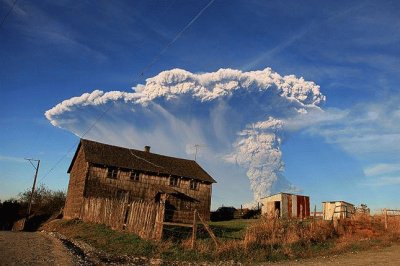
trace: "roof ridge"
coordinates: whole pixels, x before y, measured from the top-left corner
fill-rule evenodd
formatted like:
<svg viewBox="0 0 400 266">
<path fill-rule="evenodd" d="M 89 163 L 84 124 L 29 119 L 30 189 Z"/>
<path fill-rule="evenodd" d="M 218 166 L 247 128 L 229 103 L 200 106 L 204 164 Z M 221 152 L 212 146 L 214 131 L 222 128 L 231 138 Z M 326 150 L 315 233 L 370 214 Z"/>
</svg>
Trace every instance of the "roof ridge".
<svg viewBox="0 0 400 266">
<path fill-rule="evenodd" d="M 149 153 L 150 154 L 163 157 L 175 159 L 188 161 L 198 163 L 194 160 L 183 158 L 173 156 L 165 155 L 157 153 L 152 152 L 148 152 L 132 148 L 125 147 L 112 144 L 104 143 L 96 141 L 85 139 L 81 138 L 81 141 L 85 141 L 97 143 L 102 145 L 106 145 L 118 148 L 125 149 L 136 152 L 139 152 L 145 154 Z"/>
<path fill-rule="evenodd" d="M 156 153 L 149 152 L 108 144 L 86 139 L 81 139 L 77 151 L 81 145 L 85 152 L 85 158 L 88 162 L 114 166 L 135 170 L 139 170 L 180 176 L 199 180 L 212 183 L 216 182 L 196 161 L 182 158 L 169 156 Z"/>
</svg>

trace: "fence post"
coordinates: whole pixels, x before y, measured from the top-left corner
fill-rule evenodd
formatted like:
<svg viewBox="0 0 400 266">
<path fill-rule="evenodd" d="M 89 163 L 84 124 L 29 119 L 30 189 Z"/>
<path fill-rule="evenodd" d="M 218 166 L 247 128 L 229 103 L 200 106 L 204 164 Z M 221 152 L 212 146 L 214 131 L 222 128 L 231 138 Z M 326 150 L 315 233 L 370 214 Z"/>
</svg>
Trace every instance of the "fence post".
<svg viewBox="0 0 400 266">
<path fill-rule="evenodd" d="M 196 209 L 194 210 L 193 219 L 192 235 L 191 244 L 191 249 L 194 249 L 195 248 L 195 244 L 197 231 L 197 211 Z"/>
<path fill-rule="evenodd" d="M 314 211 L 313 218 L 315 222 L 316 219 L 316 204 L 314 207 Z"/>
<path fill-rule="evenodd" d="M 314 207 L 313 222 L 313 229 L 315 227 L 316 219 L 316 204 Z"/>
<path fill-rule="evenodd" d="M 303 220 L 303 206 L 304 205 L 300 204 L 300 219 Z"/>
<path fill-rule="evenodd" d="M 164 222 L 165 210 L 165 202 L 163 201 L 159 202 L 156 209 L 157 210 L 155 222 L 155 229 L 153 235 L 153 239 L 157 240 L 158 241 L 162 240 Z"/>
<path fill-rule="evenodd" d="M 385 230 L 389 229 L 388 228 L 388 217 L 387 210 L 385 207 L 384 211 L 385 215 L 384 213 L 385 223 Z"/>
<path fill-rule="evenodd" d="M 213 232 L 212 231 L 206 223 L 202 218 L 199 213 L 197 213 L 199 218 L 201 222 L 204 226 L 207 231 L 213 240 L 217 248 L 218 248 L 219 244 L 217 239 Z"/>
</svg>

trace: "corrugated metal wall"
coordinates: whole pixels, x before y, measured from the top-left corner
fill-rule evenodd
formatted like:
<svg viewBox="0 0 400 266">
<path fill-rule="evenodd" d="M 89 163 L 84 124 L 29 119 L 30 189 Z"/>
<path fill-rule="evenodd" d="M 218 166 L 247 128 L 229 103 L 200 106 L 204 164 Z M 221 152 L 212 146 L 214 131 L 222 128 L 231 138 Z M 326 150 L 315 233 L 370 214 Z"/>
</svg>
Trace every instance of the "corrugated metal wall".
<svg viewBox="0 0 400 266">
<path fill-rule="evenodd" d="M 306 218 L 310 216 L 310 201 L 308 196 L 294 195 L 292 194 L 280 193 L 267 198 L 262 199 L 262 213 L 267 214 L 271 216 L 275 215 L 276 209 L 275 202 L 280 202 L 280 209 L 279 213 L 281 218 Z"/>
</svg>

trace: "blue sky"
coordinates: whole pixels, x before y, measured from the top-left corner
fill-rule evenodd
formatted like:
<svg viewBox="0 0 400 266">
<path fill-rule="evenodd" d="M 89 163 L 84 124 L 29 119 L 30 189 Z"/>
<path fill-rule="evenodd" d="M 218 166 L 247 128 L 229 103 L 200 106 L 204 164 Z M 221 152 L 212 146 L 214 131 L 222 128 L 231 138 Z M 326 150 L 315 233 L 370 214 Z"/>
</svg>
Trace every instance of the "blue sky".
<svg viewBox="0 0 400 266">
<path fill-rule="evenodd" d="M 311 202 L 319 207 L 321 201 L 341 199 L 357 204 L 364 203 L 373 208 L 396 207 L 397 193 L 400 186 L 400 115 L 398 86 L 400 77 L 400 26 L 399 3 L 395 1 L 235 1 L 215 0 L 201 15 L 161 56 L 157 56 L 209 1 L 121 1 L 117 3 L 92 1 L 27 1 L 19 0 L 0 30 L 0 89 L 2 96 L 0 100 L 0 198 L 4 200 L 29 187 L 35 170 L 22 158 L 29 157 L 42 159 L 39 180 L 52 188 L 66 190 L 68 179 L 66 172 L 79 138 L 71 132 L 71 128 L 61 129 L 52 125 L 43 114 L 63 101 L 95 90 L 131 92 L 134 87 L 163 71 L 178 68 L 194 73 L 214 72 L 221 68 L 230 68 L 243 71 L 260 70 L 270 67 L 282 76 L 294 74 L 318 85 L 326 100 L 320 107 L 325 111 L 323 117 L 310 115 L 301 120 L 301 127 L 295 125 L 283 133 L 282 160 L 285 165 L 284 177 L 304 193 L 311 196 Z M 225 166 L 207 161 L 207 152 L 214 150 L 204 146 L 200 151 L 199 161 L 218 181 L 213 190 L 213 207 L 246 203 L 253 199 L 245 169 L 237 165 Z M 127 123 L 126 105 L 115 103 L 111 114 L 104 116 L 110 129 L 117 133 L 118 123 Z M 190 152 L 174 149 L 170 146 L 157 147 L 156 143 L 151 145 L 153 151 L 191 158 Z M 70 116 L 95 118 L 98 111 L 84 108 L 73 112 Z M 0 4 L 0 18 L 5 16 L 14 1 L 2 0 Z M 194 105 L 189 114 L 202 113 L 202 107 Z M 133 143 L 141 143 L 147 137 L 136 134 Z M 185 113 L 185 105 L 177 111 Z M 129 132 L 124 132 L 124 138 L 129 138 Z M 155 57 L 159 59 L 148 68 Z M 92 133 L 93 138 L 103 138 Z M 108 106 L 99 106 L 100 111 Z M 208 145 L 218 145 L 212 141 Z M 186 146 L 195 144 L 189 141 Z"/>
</svg>

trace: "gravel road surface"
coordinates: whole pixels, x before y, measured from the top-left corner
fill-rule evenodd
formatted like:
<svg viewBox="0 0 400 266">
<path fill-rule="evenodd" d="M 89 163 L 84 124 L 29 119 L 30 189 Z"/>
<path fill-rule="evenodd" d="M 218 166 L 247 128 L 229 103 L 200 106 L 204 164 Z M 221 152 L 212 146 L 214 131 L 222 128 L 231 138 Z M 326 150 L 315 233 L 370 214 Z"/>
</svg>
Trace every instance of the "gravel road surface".
<svg viewBox="0 0 400 266">
<path fill-rule="evenodd" d="M 64 246 L 61 241 L 44 233 L 38 232 L 22 232 L 0 231 L 0 265 L 74 265 L 74 257 Z"/>
</svg>

